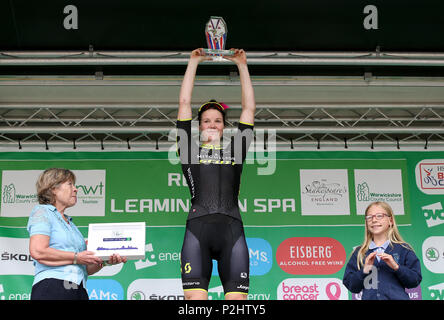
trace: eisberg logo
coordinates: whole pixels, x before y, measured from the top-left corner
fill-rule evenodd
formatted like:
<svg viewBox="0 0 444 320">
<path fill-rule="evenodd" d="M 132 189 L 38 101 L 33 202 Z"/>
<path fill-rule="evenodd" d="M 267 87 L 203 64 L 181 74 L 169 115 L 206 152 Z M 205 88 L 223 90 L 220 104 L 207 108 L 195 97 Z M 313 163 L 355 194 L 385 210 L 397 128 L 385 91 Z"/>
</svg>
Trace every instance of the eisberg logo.
<svg viewBox="0 0 444 320">
<path fill-rule="evenodd" d="M 346 257 L 346 253 L 344 248 L 340 242 L 335 239 L 326 237 L 314 237 L 312 238 L 294 237 L 284 240 L 279 246 L 276 253 L 276 260 L 282 270 L 290 274 L 332 274 L 338 272 L 344 265 Z"/>
<path fill-rule="evenodd" d="M 291 279 L 285 279 L 278 285 L 277 292 L 277 299 L 280 300 L 348 300 L 348 291 L 339 279 L 333 278 L 295 278 Z"/>
<path fill-rule="evenodd" d="M 444 210 L 441 203 L 437 201 L 437 203 L 432 204 L 422 207 L 422 212 L 426 220 L 427 226 L 430 228 L 444 223 Z"/>
</svg>

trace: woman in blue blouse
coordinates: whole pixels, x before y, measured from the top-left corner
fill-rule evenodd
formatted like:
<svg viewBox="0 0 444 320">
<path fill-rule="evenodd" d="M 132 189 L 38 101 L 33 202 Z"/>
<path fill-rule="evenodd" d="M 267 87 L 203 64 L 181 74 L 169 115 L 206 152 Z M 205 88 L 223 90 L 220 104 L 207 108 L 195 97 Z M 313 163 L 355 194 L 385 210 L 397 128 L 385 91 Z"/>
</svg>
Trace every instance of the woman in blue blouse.
<svg viewBox="0 0 444 320">
<path fill-rule="evenodd" d="M 343 279 L 343 283 L 351 292 L 356 293 L 362 292 L 362 300 L 408 300 L 409 297 L 405 290 L 407 288 L 414 288 L 418 286 L 422 279 L 420 263 L 411 246 L 403 240 L 398 230 L 393 213 L 392 209 L 386 202 L 374 202 L 367 207 L 365 214 L 365 236 L 363 244 L 355 249 L 346 267 Z"/>
<path fill-rule="evenodd" d="M 69 216 L 64 213 L 66 209 L 75 205 L 77 201 L 77 189 L 75 185 L 75 176 L 70 170 L 53 168 L 45 171 L 41 174 L 36 184 L 39 204 L 35 206 L 30 215 L 27 228 L 30 235 L 30 254 L 34 260 L 35 274 L 31 295 L 32 300 L 42 299 L 47 300 L 60 299 L 65 300 L 88 300 L 88 295 L 86 291 L 86 284 L 87 276 L 99 271 L 104 265 L 103 261 L 92 252 L 86 250 L 86 243 L 82 235 Z M 113 255 L 107 263 L 112 264 L 126 262 L 126 258 L 122 258 L 118 255 Z"/>
</svg>

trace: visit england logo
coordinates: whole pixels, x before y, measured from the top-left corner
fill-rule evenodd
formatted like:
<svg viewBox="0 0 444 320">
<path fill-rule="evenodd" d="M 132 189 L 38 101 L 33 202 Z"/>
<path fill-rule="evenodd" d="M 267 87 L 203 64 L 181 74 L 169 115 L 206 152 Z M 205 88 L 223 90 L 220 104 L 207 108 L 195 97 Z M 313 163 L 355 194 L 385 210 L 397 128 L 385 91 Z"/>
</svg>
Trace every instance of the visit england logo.
<svg viewBox="0 0 444 320">
<path fill-rule="evenodd" d="M 402 173 L 400 169 L 354 169 L 355 183 L 356 205 L 356 210 L 358 215 L 365 215 L 365 210 L 370 203 L 377 201 L 387 202 L 392 208 L 395 215 L 404 215 L 404 200 L 402 178 Z"/>
<path fill-rule="evenodd" d="M 35 185 L 39 176 L 44 170 L 5 170 L 2 172 L 1 203 L 1 207 L 0 216 L 7 217 L 28 217 L 33 208 L 38 202 Z M 105 196 L 106 170 L 72 170 L 76 177 L 77 197 L 77 204 L 73 207 L 67 210 L 69 216 L 105 216 Z"/>
<path fill-rule="evenodd" d="M 350 215 L 349 200 L 348 175 L 346 169 L 301 169 L 300 172 L 301 198 L 301 207 L 302 215 Z"/>
</svg>

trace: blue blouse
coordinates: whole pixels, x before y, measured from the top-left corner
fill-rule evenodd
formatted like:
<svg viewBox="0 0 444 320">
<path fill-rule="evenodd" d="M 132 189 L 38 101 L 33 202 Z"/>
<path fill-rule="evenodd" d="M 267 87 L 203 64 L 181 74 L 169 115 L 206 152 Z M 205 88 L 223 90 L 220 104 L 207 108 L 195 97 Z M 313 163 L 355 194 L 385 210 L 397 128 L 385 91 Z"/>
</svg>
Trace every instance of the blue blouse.
<svg viewBox="0 0 444 320">
<path fill-rule="evenodd" d="M 86 250 L 86 244 L 83 236 L 73 222 L 71 217 L 64 215 L 69 220 L 69 224 L 63 219 L 60 212 L 52 205 L 39 205 L 34 207 L 30 215 L 27 227 L 30 237 L 37 234 L 49 236 L 49 247 L 59 250 L 73 252 L 80 252 Z M 86 289 L 87 271 L 85 265 L 77 265 L 49 266 L 34 260 L 35 274 L 33 285 L 44 279 L 50 278 L 54 278 L 68 281 L 67 285 L 74 289 L 73 283 L 80 285 L 83 281 L 83 285 Z"/>
</svg>

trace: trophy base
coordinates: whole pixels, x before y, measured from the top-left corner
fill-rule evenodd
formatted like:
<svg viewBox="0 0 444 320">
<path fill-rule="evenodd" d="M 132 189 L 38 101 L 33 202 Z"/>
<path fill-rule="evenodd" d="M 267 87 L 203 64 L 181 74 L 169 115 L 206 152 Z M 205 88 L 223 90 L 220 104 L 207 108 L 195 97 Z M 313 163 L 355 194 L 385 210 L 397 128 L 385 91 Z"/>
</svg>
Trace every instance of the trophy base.
<svg viewBox="0 0 444 320">
<path fill-rule="evenodd" d="M 218 57 L 226 56 L 230 56 L 234 55 L 235 52 L 231 50 L 227 50 L 213 49 L 204 49 L 205 54 L 212 56 L 220 56 Z"/>
</svg>

